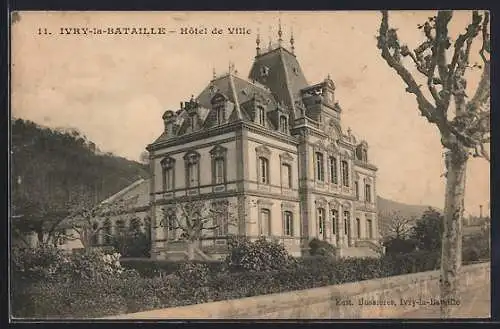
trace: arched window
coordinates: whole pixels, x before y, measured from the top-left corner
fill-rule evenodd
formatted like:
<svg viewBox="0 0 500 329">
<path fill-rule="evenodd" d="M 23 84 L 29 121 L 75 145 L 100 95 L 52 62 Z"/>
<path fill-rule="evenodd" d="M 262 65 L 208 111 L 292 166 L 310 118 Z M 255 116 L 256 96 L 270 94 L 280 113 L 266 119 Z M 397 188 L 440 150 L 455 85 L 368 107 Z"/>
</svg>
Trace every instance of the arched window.
<svg viewBox="0 0 500 329">
<path fill-rule="evenodd" d="M 263 157 L 259 157 L 259 182 L 263 184 L 269 184 L 269 162 L 267 158 Z"/>
<path fill-rule="evenodd" d="M 336 234 L 336 230 L 337 230 L 336 226 L 337 226 L 338 212 L 336 209 L 331 209 L 331 213 L 332 229 L 332 234 Z"/>
<path fill-rule="evenodd" d="M 369 184 L 365 184 L 365 201 L 368 202 L 372 202 L 371 193 L 371 185 Z"/>
<path fill-rule="evenodd" d="M 318 223 L 318 230 L 319 236 L 320 236 L 324 237 L 326 233 L 325 226 L 325 209 L 323 208 L 319 208 L 317 209 Z"/>
<path fill-rule="evenodd" d="M 349 228 L 350 212 L 348 211 L 344 211 L 344 234 L 347 235 L 348 235 Z"/>
<path fill-rule="evenodd" d="M 279 123 L 279 128 L 280 132 L 285 133 L 289 132 L 288 131 L 288 120 L 286 116 L 280 116 Z"/>
<path fill-rule="evenodd" d="M 362 150 L 362 160 L 366 162 L 368 162 L 367 150 L 364 147 Z"/>
<path fill-rule="evenodd" d="M 259 124 L 263 126 L 265 126 L 266 118 L 266 113 L 264 108 L 262 107 L 258 107 L 258 116 Z"/>
<path fill-rule="evenodd" d="M 164 158 L 161 162 L 162 171 L 163 185 L 163 190 L 166 191 L 172 191 L 175 187 L 175 159 L 168 157 Z"/>
<path fill-rule="evenodd" d="M 188 188 L 197 187 L 199 186 L 199 162 L 200 156 L 197 152 L 193 151 L 189 151 L 184 157 L 184 158 L 186 166 L 186 184 Z"/>
<path fill-rule="evenodd" d="M 337 170 L 338 172 L 337 165 L 337 159 L 334 157 L 330 157 L 330 179 L 331 183 L 336 184 L 338 184 L 338 177 Z"/>
<path fill-rule="evenodd" d="M 217 122 L 219 125 L 224 123 L 225 121 L 225 107 L 223 105 L 216 107 Z"/>
<path fill-rule="evenodd" d="M 324 181 L 324 161 L 323 154 L 319 152 L 316 152 L 316 179 L 319 181 Z"/>
<path fill-rule="evenodd" d="M 349 169 L 348 162 L 344 160 L 342 162 L 342 180 L 343 186 L 349 187 Z"/>
<path fill-rule="evenodd" d="M 286 236 L 293 236 L 293 216 L 292 212 L 289 211 L 285 211 L 283 216 L 284 224 L 283 222 L 284 234 Z"/>
<path fill-rule="evenodd" d="M 226 180 L 226 157 L 227 149 L 217 144 L 210 152 L 212 159 L 212 178 L 213 184 L 223 184 Z"/>
</svg>

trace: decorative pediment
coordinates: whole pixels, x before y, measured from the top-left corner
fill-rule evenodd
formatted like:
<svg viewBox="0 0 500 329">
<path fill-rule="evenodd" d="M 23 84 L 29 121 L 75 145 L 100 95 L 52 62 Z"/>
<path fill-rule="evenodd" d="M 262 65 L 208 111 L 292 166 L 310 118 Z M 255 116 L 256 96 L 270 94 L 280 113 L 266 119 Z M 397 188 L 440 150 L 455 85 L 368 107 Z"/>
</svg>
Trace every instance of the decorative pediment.
<svg viewBox="0 0 500 329">
<path fill-rule="evenodd" d="M 282 208 L 283 209 L 288 210 L 292 210 L 297 206 L 294 203 L 288 202 L 283 202 L 281 206 Z"/>
<path fill-rule="evenodd" d="M 325 144 L 322 140 L 317 141 L 314 145 L 314 148 L 317 150 L 327 150 L 327 148 Z"/>
<path fill-rule="evenodd" d="M 267 156 L 271 154 L 271 152 L 269 148 L 263 145 L 261 145 L 257 147 L 256 146 L 255 150 L 258 155 L 262 155 Z"/>
<path fill-rule="evenodd" d="M 337 200 L 333 199 L 334 200 L 330 200 L 329 204 L 330 208 L 334 209 L 338 209 L 340 205 L 340 204 Z"/>
<path fill-rule="evenodd" d="M 316 201 L 315 201 L 318 207 L 319 206 L 323 206 L 323 207 L 327 205 L 328 204 L 327 200 L 323 197 L 319 197 L 321 198 L 316 199 Z"/>
<path fill-rule="evenodd" d="M 193 150 L 191 150 L 186 153 L 183 158 L 188 163 L 195 163 L 199 160 L 200 156 L 201 155 L 197 152 Z"/>
<path fill-rule="evenodd" d="M 345 203 L 342 203 L 343 210 L 350 210 L 352 207 L 351 203 L 347 202 L 343 202 Z"/>
<path fill-rule="evenodd" d="M 169 110 L 165 111 L 162 117 L 162 119 L 167 121 L 168 120 L 175 119 L 175 115 L 173 111 Z"/>
<path fill-rule="evenodd" d="M 226 96 L 221 93 L 217 93 L 212 97 L 211 102 L 212 105 L 216 104 L 220 104 L 225 102 L 229 99 Z"/>
<path fill-rule="evenodd" d="M 171 157 L 167 156 L 160 161 L 161 167 L 166 169 L 168 168 L 172 168 L 175 164 L 175 159 Z"/>
<path fill-rule="evenodd" d="M 274 204 L 271 200 L 267 199 L 259 199 L 257 202 L 258 205 L 268 206 L 272 206 Z"/>
<path fill-rule="evenodd" d="M 285 161 L 290 162 L 294 160 L 292 159 L 294 159 L 292 155 L 287 152 L 283 152 L 285 153 L 280 154 L 280 157 L 281 161 Z"/>
<path fill-rule="evenodd" d="M 221 157 L 225 155 L 228 149 L 220 145 L 216 145 L 210 150 L 209 154 L 210 153 L 212 157 Z"/>
</svg>

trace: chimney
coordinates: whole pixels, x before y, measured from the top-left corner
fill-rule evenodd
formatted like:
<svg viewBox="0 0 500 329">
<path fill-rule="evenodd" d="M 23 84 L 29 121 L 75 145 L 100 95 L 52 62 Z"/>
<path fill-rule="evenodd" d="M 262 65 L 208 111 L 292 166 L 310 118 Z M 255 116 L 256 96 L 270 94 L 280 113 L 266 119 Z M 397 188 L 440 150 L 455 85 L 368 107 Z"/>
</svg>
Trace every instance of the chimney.
<svg viewBox="0 0 500 329">
<path fill-rule="evenodd" d="M 483 205 L 481 205 L 479 206 L 480 210 L 480 215 L 479 216 L 481 220 L 483 217 Z"/>
</svg>

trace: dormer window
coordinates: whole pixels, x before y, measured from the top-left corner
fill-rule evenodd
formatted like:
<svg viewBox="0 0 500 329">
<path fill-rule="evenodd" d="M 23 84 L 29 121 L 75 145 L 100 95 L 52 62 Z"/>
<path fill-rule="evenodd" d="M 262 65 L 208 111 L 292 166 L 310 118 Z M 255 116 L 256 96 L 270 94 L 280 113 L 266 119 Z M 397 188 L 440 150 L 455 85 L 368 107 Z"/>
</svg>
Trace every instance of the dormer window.
<svg viewBox="0 0 500 329">
<path fill-rule="evenodd" d="M 258 121 L 260 125 L 265 126 L 266 117 L 266 113 L 264 108 L 262 107 L 258 107 Z"/>
<path fill-rule="evenodd" d="M 220 125 L 224 123 L 225 121 L 225 110 L 224 106 L 220 106 L 216 108 L 217 122 Z"/>
<path fill-rule="evenodd" d="M 368 162 L 367 150 L 365 149 L 363 149 L 362 152 L 362 159 L 364 162 Z"/>
<path fill-rule="evenodd" d="M 288 120 L 286 116 L 280 116 L 279 123 L 279 128 L 280 132 L 284 133 L 288 133 Z"/>
<path fill-rule="evenodd" d="M 260 73 L 261 77 L 267 77 L 269 74 L 269 69 L 270 71 L 269 67 L 265 66 L 262 66 L 260 70 Z"/>
</svg>

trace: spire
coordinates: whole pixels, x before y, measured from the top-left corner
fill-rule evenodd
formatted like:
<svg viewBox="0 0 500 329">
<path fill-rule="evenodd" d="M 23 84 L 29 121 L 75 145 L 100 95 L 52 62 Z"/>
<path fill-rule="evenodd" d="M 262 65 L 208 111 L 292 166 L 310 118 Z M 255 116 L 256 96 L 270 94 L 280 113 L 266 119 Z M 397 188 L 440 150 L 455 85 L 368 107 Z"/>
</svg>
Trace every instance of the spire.
<svg viewBox="0 0 500 329">
<path fill-rule="evenodd" d="M 282 18 L 279 18 L 279 22 L 278 37 L 278 43 L 281 47 L 282 40 L 283 42 L 282 35 L 281 19 Z"/>
<path fill-rule="evenodd" d="M 260 32 L 259 29 L 257 33 L 256 44 L 256 54 L 259 55 L 260 55 Z"/>
<path fill-rule="evenodd" d="M 291 51 L 293 54 L 295 49 L 294 44 L 294 38 L 293 33 L 293 29 L 292 27 L 291 32 L 290 44 L 291 46 Z"/>
</svg>

